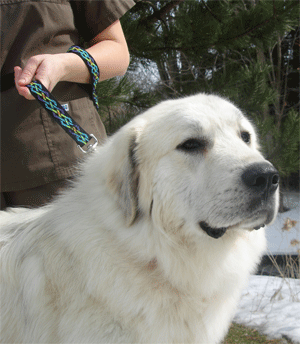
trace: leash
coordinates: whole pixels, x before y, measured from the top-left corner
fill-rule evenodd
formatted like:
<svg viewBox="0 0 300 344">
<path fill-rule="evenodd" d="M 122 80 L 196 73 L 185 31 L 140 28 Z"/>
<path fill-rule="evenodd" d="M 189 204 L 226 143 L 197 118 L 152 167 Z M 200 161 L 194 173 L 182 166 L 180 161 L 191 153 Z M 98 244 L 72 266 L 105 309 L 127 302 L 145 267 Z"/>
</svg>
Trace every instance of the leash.
<svg viewBox="0 0 300 344">
<path fill-rule="evenodd" d="M 95 149 L 98 144 L 97 138 L 92 134 L 88 134 L 67 112 L 44 86 L 41 82 L 36 80 L 27 85 L 31 93 L 40 103 L 50 115 L 62 128 L 77 144 L 78 148 L 84 153 L 87 153 Z M 97 111 L 99 107 L 96 91 L 96 86 L 100 76 L 99 69 L 94 59 L 88 52 L 77 46 L 71 46 L 67 52 L 74 53 L 81 57 L 87 66 L 92 77 L 93 81 L 93 86 L 92 99 Z M 89 144 L 92 139 L 95 142 Z"/>
<path fill-rule="evenodd" d="M 75 45 L 70 47 L 67 51 L 69 53 L 74 53 L 81 57 L 82 59 L 85 63 L 92 77 L 93 81 L 92 83 L 93 85 L 92 99 L 95 106 L 98 111 L 99 107 L 98 100 L 96 92 L 96 86 L 98 82 L 100 76 L 100 72 L 96 62 L 90 54 L 85 50 L 78 46 Z"/>
</svg>

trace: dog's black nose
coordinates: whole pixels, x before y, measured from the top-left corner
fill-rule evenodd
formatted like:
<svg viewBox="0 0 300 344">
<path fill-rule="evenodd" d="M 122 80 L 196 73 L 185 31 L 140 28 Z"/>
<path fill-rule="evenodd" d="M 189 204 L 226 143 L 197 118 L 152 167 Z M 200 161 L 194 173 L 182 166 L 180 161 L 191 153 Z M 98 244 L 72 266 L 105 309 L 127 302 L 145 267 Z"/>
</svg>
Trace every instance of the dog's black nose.
<svg viewBox="0 0 300 344">
<path fill-rule="evenodd" d="M 259 194 L 266 193 L 266 196 L 271 193 L 274 193 L 278 187 L 279 183 L 279 174 L 272 164 L 265 162 L 261 163 L 257 163 L 249 165 L 244 171 L 242 175 L 242 180 L 245 185 L 253 191 Z"/>
</svg>

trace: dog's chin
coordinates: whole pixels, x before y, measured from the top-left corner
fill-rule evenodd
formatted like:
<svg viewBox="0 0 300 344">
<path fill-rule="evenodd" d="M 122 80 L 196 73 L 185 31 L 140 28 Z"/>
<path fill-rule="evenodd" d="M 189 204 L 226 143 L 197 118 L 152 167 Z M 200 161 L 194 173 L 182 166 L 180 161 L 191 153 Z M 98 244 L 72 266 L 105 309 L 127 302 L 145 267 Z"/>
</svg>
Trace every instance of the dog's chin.
<svg viewBox="0 0 300 344">
<path fill-rule="evenodd" d="M 211 225 L 204 221 L 199 222 L 199 226 L 206 234 L 213 238 L 217 239 L 223 236 L 227 231 L 236 230 L 249 230 L 249 231 L 261 229 L 273 222 L 276 216 L 277 212 L 273 209 L 269 209 L 265 210 L 261 210 L 242 220 L 232 224 L 228 223 L 223 227 L 212 227 Z"/>
<path fill-rule="evenodd" d="M 242 223 L 235 225 L 234 225 L 227 227 L 217 227 L 219 228 L 210 227 L 206 222 L 202 221 L 199 224 L 201 228 L 206 234 L 215 239 L 217 239 L 221 237 L 225 234 L 228 229 L 237 229 L 254 230 L 258 230 L 265 227 L 265 224 L 263 223 L 256 225 L 251 225 L 253 226 L 247 225 L 243 225 Z"/>
</svg>

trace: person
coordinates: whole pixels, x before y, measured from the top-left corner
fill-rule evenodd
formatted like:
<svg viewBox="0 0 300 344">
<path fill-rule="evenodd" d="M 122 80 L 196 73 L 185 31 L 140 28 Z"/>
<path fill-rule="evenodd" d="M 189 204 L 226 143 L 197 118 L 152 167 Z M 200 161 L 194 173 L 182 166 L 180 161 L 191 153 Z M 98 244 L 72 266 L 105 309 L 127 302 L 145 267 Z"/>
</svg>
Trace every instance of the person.
<svg viewBox="0 0 300 344">
<path fill-rule="evenodd" d="M 85 50 L 95 59 L 100 71 L 100 81 L 124 74 L 129 66 L 129 52 L 119 19 L 136 3 L 132 0 L 103 0 L 99 1 L 87 0 L 83 1 L 53 0 L 28 1 L 24 0 L 0 0 L 1 10 L 1 170 L 1 209 L 11 206 L 38 206 L 48 202 L 55 193 L 66 185 L 66 180 L 74 175 L 74 163 L 83 156 L 76 144 L 35 100 L 26 86 L 34 79 L 39 80 L 68 111 L 73 119 L 86 131 L 95 135 L 100 143 L 106 139 L 105 129 L 90 97 L 88 90 L 84 85 L 91 83 L 91 76 L 84 62 L 77 54 L 67 53 L 69 47 L 84 42 L 90 47 Z"/>
</svg>

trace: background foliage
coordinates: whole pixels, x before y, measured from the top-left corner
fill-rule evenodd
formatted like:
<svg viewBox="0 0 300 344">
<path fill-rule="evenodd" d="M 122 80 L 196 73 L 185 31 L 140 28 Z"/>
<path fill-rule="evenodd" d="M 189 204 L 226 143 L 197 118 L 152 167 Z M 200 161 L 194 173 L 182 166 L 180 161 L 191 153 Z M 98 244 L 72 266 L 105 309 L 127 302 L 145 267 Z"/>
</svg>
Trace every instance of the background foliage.
<svg viewBox="0 0 300 344">
<path fill-rule="evenodd" d="M 131 54 L 131 64 L 128 72 L 123 78 L 112 80 L 99 84 L 98 93 L 101 106 L 100 113 L 110 134 L 132 117 L 160 101 L 169 98 L 175 98 L 200 92 L 214 93 L 228 98 L 237 104 L 255 123 L 258 129 L 264 154 L 276 167 L 280 172 L 284 186 L 299 186 L 299 42 L 299 2 L 292 0 L 144 0 L 140 0 L 135 7 L 122 18 L 122 24 Z"/>
</svg>

